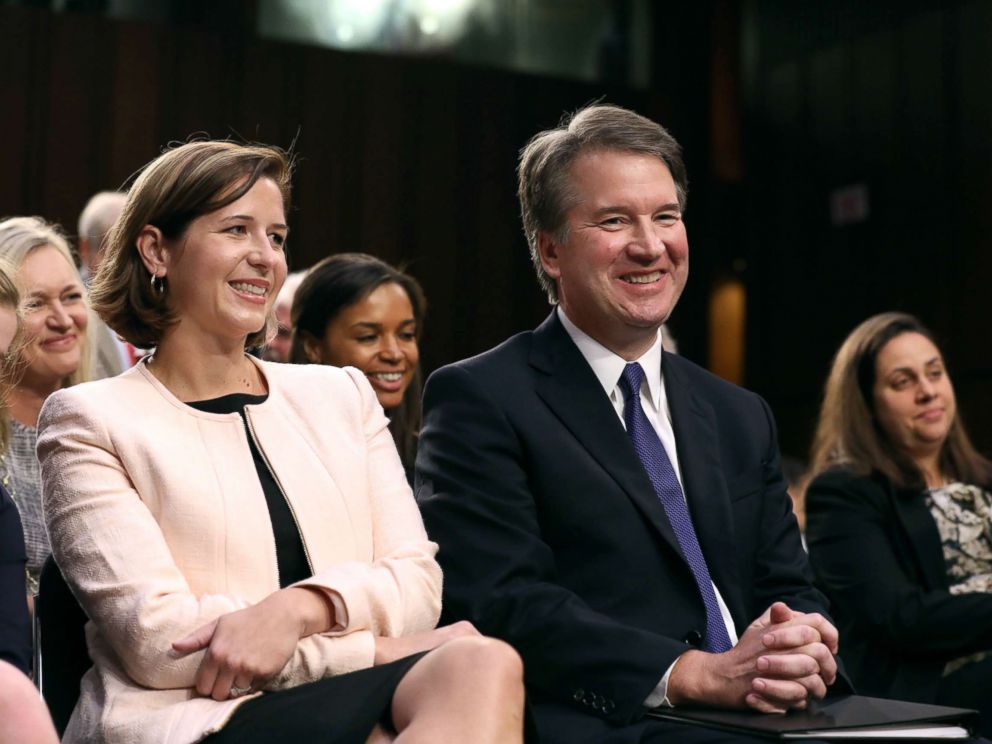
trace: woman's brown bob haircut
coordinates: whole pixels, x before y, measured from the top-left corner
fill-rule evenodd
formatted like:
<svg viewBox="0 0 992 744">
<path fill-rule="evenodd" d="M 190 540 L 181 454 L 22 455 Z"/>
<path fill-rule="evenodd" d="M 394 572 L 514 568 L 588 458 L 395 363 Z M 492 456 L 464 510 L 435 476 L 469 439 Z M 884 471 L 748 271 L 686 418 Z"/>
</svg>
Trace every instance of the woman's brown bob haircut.
<svg viewBox="0 0 992 744">
<path fill-rule="evenodd" d="M 239 200 L 263 177 L 274 181 L 282 193 L 284 210 L 289 212 L 292 163 L 290 155 L 278 148 L 265 145 L 245 145 L 227 141 L 195 141 L 168 150 L 144 167 L 130 189 L 121 215 L 108 235 L 105 253 L 91 288 L 91 305 L 107 325 L 136 347 L 146 349 L 157 346 L 167 328 L 179 320 L 169 300 L 168 277 L 164 281 L 164 291 L 156 293 L 151 288 L 151 275 L 144 265 L 136 246 L 139 233 L 147 224 L 158 228 L 167 240 L 181 239 L 192 220 Z M 246 348 L 262 345 L 275 327 L 274 318 L 270 318 L 264 327 L 247 337 Z"/>
<path fill-rule="evenodd" d="M 811 454 L 811 471 L 814 476 L 832 466 L 843 466 L 862 476 L 878 471 L 898 488 L 926 488 L 924 476 L 908 454 L 893 442 L 877 420 L 874 395 L 877 356 L 891 340 L 905 333 L 920 334 L 937 345 L 932 333 L 914 317 L 905 313 L 889 312 L 871 317 L 852 331 L 838 351 L 828 378 Z M 960 481 L 984 487 L 992 486 L 992 464 L 977 452 L 971 442 L 958 411 L 951 425 L 940 456 L 940 466 L 944 474 Z"/>
</svg>

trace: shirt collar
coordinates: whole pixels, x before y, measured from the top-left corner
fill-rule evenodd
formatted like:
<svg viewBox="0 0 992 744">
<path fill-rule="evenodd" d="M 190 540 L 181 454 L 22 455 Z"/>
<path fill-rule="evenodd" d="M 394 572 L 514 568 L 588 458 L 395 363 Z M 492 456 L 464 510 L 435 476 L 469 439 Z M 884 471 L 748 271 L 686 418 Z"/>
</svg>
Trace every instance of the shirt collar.
<svg viewBox="0 0 992 744">
<path fill-rule="evenodd" d="M 613 396 L 624 368 L 628 362 L 595 340 L 575 325 L 559 305 L 556 310 L 559 318 L 568 334 L 590 366 L 607 395 Z M 663 393 L 662 360 L 662 342 L 660 328 L 654 343 L 637 361 L 644 370 L 651 402 L 655 410 L 660 410 Z"/>
</svg>

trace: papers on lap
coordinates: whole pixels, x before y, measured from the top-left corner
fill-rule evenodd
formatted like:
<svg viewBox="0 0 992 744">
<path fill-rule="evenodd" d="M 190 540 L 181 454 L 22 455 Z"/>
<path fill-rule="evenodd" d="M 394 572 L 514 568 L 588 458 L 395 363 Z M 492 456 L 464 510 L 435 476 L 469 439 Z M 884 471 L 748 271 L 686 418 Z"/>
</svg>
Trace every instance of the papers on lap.
<svg viewBox="0 0 992 744">
<path fill-rule="evenodd" d="M 828 740 L 883 739 L 968 739 L 978 727 L 978 713 L 970 710 L 853 695 L 831 698 L 815 704 L 807 711 L 793 711 L 784 715 L 771 715 L 740 711 L 659 708 L 647 713 L 651 717 L 694 725 L 698 725 L 783 740 L 808 739 Z"/>
<path fill-rule="evenodd" d="M 965 740 L 970 738 L 969 732 L 961 726 L 937 724 L 917 726 L 898 725 L 871 727 L 865 729 L 854 729 L 832 730 L 828 732 L 819 732 L 784 734 L 780 738 L 790 740 L 815 739 L 820 740 L 863 740 L 868 739 L 891 740 Z"/>
</svg>

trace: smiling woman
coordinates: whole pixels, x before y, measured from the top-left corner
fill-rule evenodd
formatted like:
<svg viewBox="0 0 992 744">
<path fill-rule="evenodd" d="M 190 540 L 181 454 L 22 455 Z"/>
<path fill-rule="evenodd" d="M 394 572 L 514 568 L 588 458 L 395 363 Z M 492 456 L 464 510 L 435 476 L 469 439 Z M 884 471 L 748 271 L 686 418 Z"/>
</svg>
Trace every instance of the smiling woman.
<svg viewBox="0 0 992 744">
<path fill-rule="evenodd" d="M 285 278 L 291 162 L 285 153 L 269 146 L 203 141 L 172 148 L 146 166 L 131 188 L 94 282 L 93 303 L 105 322 L 132 344 L 155 351 L 122 375 L 57 393 L 45 405 L 38 428 L 46 515 L 54 556 L 91 622 L 88 634 L 95 669 L 81 680 L 80 698 L 63 740 L 137 743 L 316 741 L 356 744 L 410 729 L 409 741 L 521 742 L 523 690 L 520 661 L 510 646 L 480 636 L 468 623 L 437 629 L 442 576 L 369 378 L 355 370 L 263 362 L 245 354 L 274 331 L 273 304 Z"/>
<path fill-rule="evenodd" d="M 422 332 L 427 303 L 419 283 L 411 276 L 370 255 L 359 253 L 342 253 L 323 259 L 308 272 L 297 292 L 291 313 L 293 332 L 290 361 L 356 367 L 365 373 L 390 421 L 390 429 L 411 482 L 416 449 L 416 438 L 420 423 L 421 381 L 418 343 Z"/>
<path fill-rule="evenodd" d="M 35 592 L 42 565 L 50 552 L 42 511 L 40 471 L 35 451 L 39 413 L 46 399 L 56 390 L 87 380 L 90 375 L 89 352 L 87 341 L 88 309 L 83 282 L 75 265 L 67 242 L 60 228 L 37 217 L 13 217 L 0 222 L 0 257 L 10 266 L 21 297 L 25 338 L 19 352 L 21 374 L 8 395 L 11 419 L 11 439 L 2 467 L 14 501 L 18 506 L 23 524 L 28 558 L 28 589 Z"/>
</svg>

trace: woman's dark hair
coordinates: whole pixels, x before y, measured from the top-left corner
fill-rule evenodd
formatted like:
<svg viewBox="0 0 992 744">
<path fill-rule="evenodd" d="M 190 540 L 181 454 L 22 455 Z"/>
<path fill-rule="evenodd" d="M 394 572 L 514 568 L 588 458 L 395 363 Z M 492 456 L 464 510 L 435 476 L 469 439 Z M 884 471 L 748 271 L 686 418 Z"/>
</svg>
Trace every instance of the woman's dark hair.
<svg viewBox="0 0 992 744">
<path fill-rule="evenodd" d="M 837 352 L 828 378 L 811 454 L 811 472 L 815 475 L 833 465 L 842 465 L 861 475 L 880 472 L 899 488 L 926 488 L 925 478 L 909 455 L 893 443 L 877 420 L 874 396 L 877 358 L 882 349 L 892 340 L 905 333 L 918 333 L 937 345 L 932 333 L 915 317 L 902 313 L 890 312 L 873 316 L 854 329 Z M 992 464 L 975 449 L 968 436 L 959 412 L 952 422 L 940 456 L 940 467 L 943 473 L 960 481 L 986 487 L 992 486 Z"/>
<path fill-rule="evenodd" d="M 308 271 L 295 295 L 291 312 L 293 332 L 289 360 L 293 363 L 311 363 L 304 347 L 304 338 L 308 335 L 312 338 L 323 338 L 330 322 L 344 309 L 360 301 L 379 286 L 388 283 L 395 283 L 404 289 L 412 305 L 418 342 L 426 310 L 426 300 L 421 286 L 413 277 L 373 256 L 361 253 L 342 253 L 325 258 Z M 421 401 L 422 375 L 419 362 L 401 404 L 390 413 L 390 429 L 404 465 L 408 468 L 412 465 L 416 452 L 416 439 L 421 420 Z"/>
</svg>

